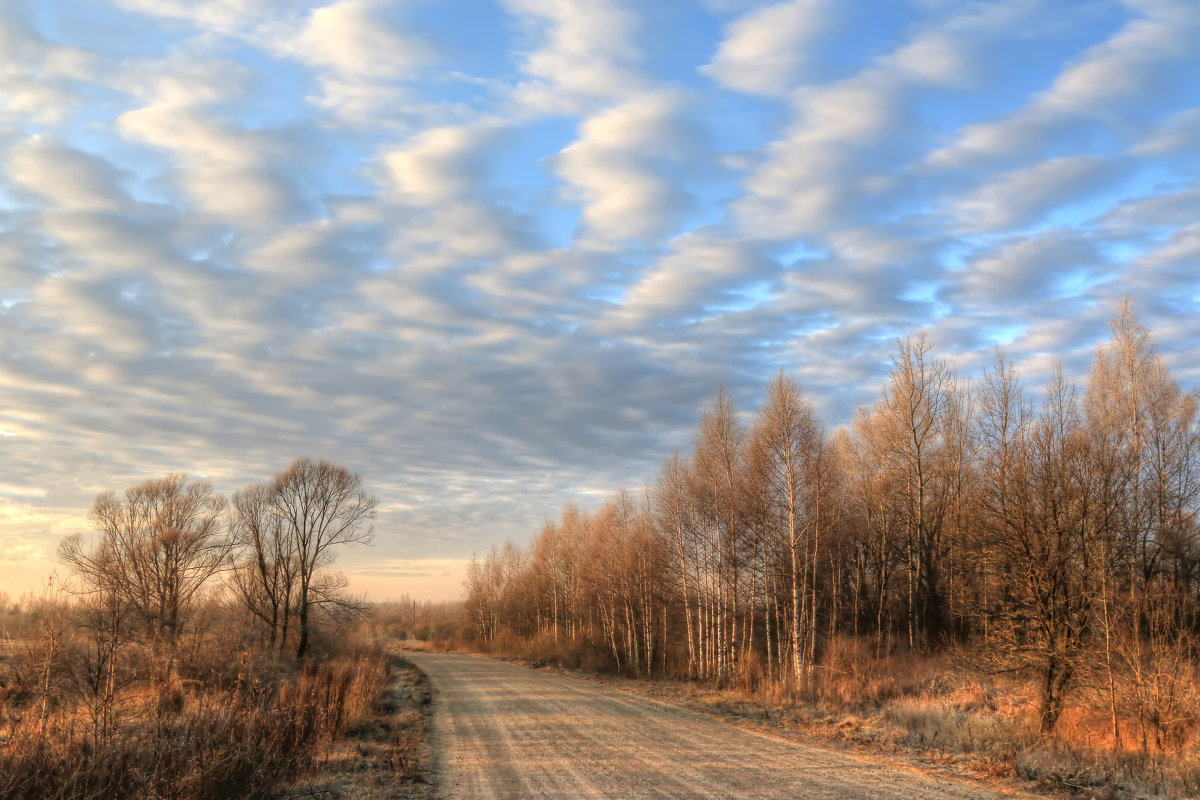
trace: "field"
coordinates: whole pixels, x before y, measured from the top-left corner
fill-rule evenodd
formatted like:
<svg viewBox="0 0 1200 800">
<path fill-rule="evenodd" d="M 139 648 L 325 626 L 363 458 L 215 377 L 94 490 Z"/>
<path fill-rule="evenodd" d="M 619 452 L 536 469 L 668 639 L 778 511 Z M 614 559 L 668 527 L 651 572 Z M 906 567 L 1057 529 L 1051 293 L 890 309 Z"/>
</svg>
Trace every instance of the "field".
<svg viewBox="0 0 1200 800">
<path fill-rule="evenodd" d="M 51 651 L 46 641 L 35 637 L 6 640 L 0 670 L 0 798 L 16 800 L 79 800 L 134 797 L 205 798 L 270 798 L 287 789 L 325 798 L 419 797 L 427 758 L 424 743 L 428 694 L 422 699 L 419 673 L 371 637 L 351 635 L 340 649 L 324 642 L 321 651 L 304 662 L 245 647 L 247 639 L 199 635 L 164 674 L 154 648 L 128 642 L 112 672 L 99 667 L 75 629 L 65 630 Z"/>
</svg>

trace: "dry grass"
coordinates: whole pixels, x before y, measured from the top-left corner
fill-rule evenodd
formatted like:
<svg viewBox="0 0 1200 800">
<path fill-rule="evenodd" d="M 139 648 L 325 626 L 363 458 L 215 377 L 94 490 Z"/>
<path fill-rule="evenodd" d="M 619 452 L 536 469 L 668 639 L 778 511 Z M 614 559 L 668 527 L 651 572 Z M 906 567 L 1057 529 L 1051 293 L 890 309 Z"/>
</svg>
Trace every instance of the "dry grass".
<svg viewBox="0 0 1200 800">
<path fill-rule="evenodd" d="M 987 677 L 966 669 L 957 669 L 933 657 L 907 657 L 847 662 L 844 669 L 822 671 L 798 696 L 793 717 L 796 725 L 819 736 L 919 757 L 929 763 L 949 765 L 986 778 L 1015 778 L 1050 792 L 1069 792 L 1088 797 L 1193 797 L 1200 791 L 1200 738 L 1193 736 L 1175 753 L 1140 749 L 1131 734 L 1138 727 L 1127 719 L 1123 747 L 1114 747 L 1110 715 L 1101 692 L 1080 686 L 1051 738 L 1038 734 L 1039 711 L 1035 688 L 1025 676 Z"/>
<path fill-rule="evenodd" d="M 189 662 L 170 682 L 155 684 L 145 680 L 130 682 L 114 699 L 108 729 L 98 730 L 86 708 L 70 690 L 69 669 L 56 670 L 50 698 L 25 690 L 4 698 L 8 724 L 0 737 L 0 800 L 97 800 L 139 797 L 187 800 L 206 798 L 268 798 L 287 783 L 312 771 L 337 736 L 370 709 L 384 682 L 386 672 L 382 653 L 360 652 L 292 668 L 268 658 L 255 665 L 247 654 L 224 662 L 227 668 L 207 675 L 207 681 L 193 677 L 199 664 Z"/>
<path fill-rule="evenodd" d="M 368 711 L 351 723 L 344 738 L 330 749 L 320 770 L 297 791 L 302 794 L 329 800 L 348 798 L 355 800 L 430 800 L 433 796 L 431 773 L 432 754 L 428 741 L 431 690 L 427 677 L 400 655 L 393 653 L 388 661 L 388 681 Z"/>
</svg>

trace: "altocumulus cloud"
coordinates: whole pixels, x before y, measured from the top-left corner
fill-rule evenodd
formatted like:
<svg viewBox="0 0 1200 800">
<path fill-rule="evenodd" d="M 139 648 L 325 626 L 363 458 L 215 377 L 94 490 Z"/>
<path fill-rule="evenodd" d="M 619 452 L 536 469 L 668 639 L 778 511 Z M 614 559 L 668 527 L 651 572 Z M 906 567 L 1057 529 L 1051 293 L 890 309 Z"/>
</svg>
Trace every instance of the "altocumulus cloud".
<svg viewBox="0 0 1200 800">
<path fill-rule="evenodd" d="M 458 593 L 463 559 L 509 537 L 523 539 L 569 498 L 595 502 L 606 489 L 649 482 L 665 453 L 688 446 L 698 407 L 722 381 L 747 410 L 780 367 L 792 372 L 832 426 L 877 395 L 894 338 L 921 330 L 968 377 L 1002 344 L 1035 384 L 1059 361 L 1081 377 L 1119 295 L 1130 294 L 1184 385 L 1200 384 L 1200 182 L 1200 6 L 1191 0 L 992 0 L 977 2 L 779 0 L 639 3 L 616 0 L 366 0 L 255 2 L 248 0 L 0 0 L 0 589 L 20 593 L 49 574 L 60 537 L 84 528 L 96 492 L 178 469 L 210 477 L 226 492 L 268 476 L 302 453 L 332 459 L 360 472 L 382 501 L 375 546 L 341 561 L 353 585 L 376 596 Z"/>
</svg>

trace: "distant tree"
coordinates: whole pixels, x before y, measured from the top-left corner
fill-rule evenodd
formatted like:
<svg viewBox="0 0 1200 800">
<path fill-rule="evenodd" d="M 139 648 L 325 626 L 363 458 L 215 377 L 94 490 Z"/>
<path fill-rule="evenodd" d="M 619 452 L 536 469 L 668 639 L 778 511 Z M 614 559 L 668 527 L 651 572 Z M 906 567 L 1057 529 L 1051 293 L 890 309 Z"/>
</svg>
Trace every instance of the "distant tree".
<svg viewBox="0 0 1200 800">
<path fill-rule="evenodd" d="M 547 520 L 535 541 L 530 556 L 530 566 L 535 584 L 537 628 L 557 643 L 561 636 L 572 640 L 577 633 L 578 620 L 575 607 L 578 590 L 581 513 L 572 503 L 563 509 L 561 522 Z"/>
<path fill-rule="evenodd" d="M 504 587 L 504 572 L 498 549 L 494 546 L 482 560 L 473 555 L 469 564 L 466 582 L 467 596 L 465 602 L 465 609 L 476 634 L 485 645 L 492 643 L 500 632 L 502 624 L 507 625 L 510 621 L 501 617 L 501 599 Z"/>
<path fill-rule="evenodd" d="M 62 595 L 62 591 L 54 586 L 54 578 L 52 575 L 41 596 L 30 596 L 27 601 L 26 608 L 33 623 L 32 636 L 27 645 L 27 654 L 36 671 L 36 693 L 38 709 L 38 735 L 40 743 L 46 741 L 50 713 L 55 702 L 52 677 L 62 658 L 64 647 L 70 635 L 71 623 L 68 605 Z"/>
<path fill-rule="evenodd" d="M 977 621 L 986 642 L 989 638 L 994 602 L 1004 590 L 989 579 L 996 559 L 996 549 L 993 542 L 1006 536 L 1005 526 L 1015 503 L 1021 448 L 1033 419 L 1033 408 L 1025 398 L 1016 369 L 1002 352 L 997 349 L 993 365 L 984 373 L 982 386 L 977 393 L 979 412 L 975 421 L 975 436 L 979 449 L 977 508 L 985 533 L 976 539 L 973 554 L 982 578 L 977 596 Z"/>
<path fill-rule="evenodd" d="M 652 519 L 647 508 L 639 504 L 631 493 L 621 489 L 608 500 L 592 519 L 590 534 L 585 543 L 586 575 L 589 595 L 599 613 L 603 638 L 618 669 L 624 664 L 636 674 L 650 673 L 653 668 L 659 618 L 657 613 L 662 601 L 661 582 L 666 570 L 666 551 L 663 540 L 654 535 Z"/>
<path fill-rule="evenodd" d="M 1110 341 L 1099 348 L 1083 400 L 1059 369 L 1036 410 L 1023 391 L 1016 371 L 1002 354 L 976 384 L 961 382 L 921 336 L 901 340 L 880 399 L 826 439 L 810 404 L 781 372 L 749 430 L 723 389 L 701 411 L 690 454 L 669 456 L 645 504 L 620 491 L 594 512 L 568 506 L 559 520 L 547 523 L 528 550 L 509 544 L 470 565 L 468 607 L 480 637 L 492 647 L 512 646 L 643 673 L 675 664 L 687 677 L 754 688 L 761 677 L 787 693 L 802 675 L 815 696 L 834 688 L 844 660 L 865 657 L 872 631 L 876 658 L 884 657 L 906 632 L 909 648 L 943 645 L 990 671 L 1031 676 L 1039 700 L 1036 724 L 1045 735 L 1055 734 L 1068 704 L 1089 687 L 1105 692 L 1115 751 L 1139 731 L 1143 752 L 1185 748 L 1196 725 L 1194 678 L 1200 634 L 1200 397 L 1177 386 L 1128 303 L 1123 303 Z"/>
<path fill-rule="evenodd" d="M 1137 320 L 1131 303 L 1126 297 L 1119 306 L 1118 315 L 1111 323 L 1113 338 L 1098 349 L 1084 400 L 1090 432 L 1108 456 L 1105 473 L 1108 520 L 1116 551 L 1125 558 L 1133 591 L 1157 581 L 1189 581 L 1194 578 L 1196 537 L 1194 515 L 1200 495 L 1199 475 L 1193 466 L 1198 448 L 1197 396 L 1182 391 L 1159 356 L 1147 330 Z"/>
<path fill-rule="evenodd" d="M 271 481 L 271 492 L 290 541 L 290 550 L 295 560 L 296 602 L 295 609 L 299 630 L 296 658 L 304 656 L 310 645 L 310 628 L 313 608 L 324 605 L 329 608 L 348 607 L 337 580 L 320 576 L 319 571 L 333 563 L 340 547 L 368 543 L 374 536 L 370 523 L 376 513 L 377 499 L 363 490 L 361 477 L 343 467 L 324 460 L 314 461 L 308 458 L 299 458 Z"/>
</svg>

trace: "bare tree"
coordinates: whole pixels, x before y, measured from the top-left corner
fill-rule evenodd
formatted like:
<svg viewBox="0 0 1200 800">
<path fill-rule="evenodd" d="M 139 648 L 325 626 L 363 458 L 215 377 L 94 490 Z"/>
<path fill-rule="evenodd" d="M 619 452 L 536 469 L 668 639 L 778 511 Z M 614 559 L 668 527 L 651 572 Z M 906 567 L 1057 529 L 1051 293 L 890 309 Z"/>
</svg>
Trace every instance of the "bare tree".
<svg viewBox="0 0 1200 800">
<path fill-rule="evenodd" d="M 306 457 L 297 459 L 288 469 L 275 476 L 271 485 L 278 511 L 286 526 L 295 560 L 297 589 L 296 612 L 300 633 L 295 656 L 302 657 L 309 648 L 311 613 L 320 595 L 313 590 L 323 586 L 317 580 L 318 571 L 332 564 L 341 546 L 369 543 L 374 536 L 370 522 L 375 516 L 377 499 L 363 490 L 361 477 L 343 467 L 324 460 L 314 461 Z"/>
<path fill-rule="evenodd" d="M 105 584 L 93 582 L 90 586 L 76 591 L 78 628 L 81 635 L 72 660 L 72 675 L 91 719 L 93 744 L 98 747 L 110 740 L 114 729 L 115 703 L 118 690 L 130 679 L 130 670 L 124 669 L 119 656 L 124 650 L 129 638 L 126 600 L 119 594 L 108 589 Z"/>
<path fill-rule="evenodd" d="M 938 449 L 942 443 L 944 419 L 954 378 L 944 363 L 931 358 L 931 346 L 923 335 L 918 340 L 906 339 L 899 342 L 899 352 L 893 356 L 889 384 L 880 406 L 890 426 L 890 446 L 894 465 L 904 477 L 904 493 L 901 511 L 907 532 L 906 555 L 908 570 L 908 635 L 910 647 L 914 645 L 917 632 L 936 637 L 945 628 L 945 602 L 941 572 L 942 562 L 941 526 L 944 509 L 937 496 L 942 478 L 938 470 Z"/>
<path fill-rule="evenodd" d="M 26 607 L 34 622 L 34 637 L 27 644 L 27 654 L 36 671 L 36 693 L 38 708 L 39 732 L 39 746 L 46 742 L 50 717 L 54 704 L 52 688 L 52 677 L 62 661 L 64 648 L 71 630 L 69 608 L 62 595 L 62 589 L 54 587 L 54 578 L 52 575 L 41 596 L 30 598 Z"/>
<path fill-rule="evenodd" d="M 754 429 L 754 448 L 763 454 L 762 462 L 770 506 L 783 523 L 775 528 L 780 531 L 789 560 L 787 580 L 791 592 L 790 657 L 793 676 L 798 683 L 806 671 L 805 656 L 815 648 L 815 641 L 805 647 L 806 637 L 815 633 L 816 563 L 820 539 L 821 505 L 823 498 L 822 464 L 826 459 L 824 435 L 811 404 L 803 396 L 794 382 L 781 373 L 770 385 L 767 398 Z"/>
<path fill-rule="evenodd" d="M 287 647 L 289 624 L 298 583 L 299 563 L 291 530 L 280 511 L 273 484 L 256 484 L 234 494 L 230 530 L 236 554 L 231 584 L 235 595 L 243 607 L 267 628 L 269 643 L 282 649 Z"/>
<path fill-rule="evenodd" d="M 713 557 L 714 607 L 707 616 L 715 633 L 712 637 L 717 677 L 722 680 L 735 677 L 733 666 L 738 658 L 739 634 L 743 650 L 748 643 L 751 626 L 743 613 L 742 594 L 743 549 L 746 543 L 744 465 L 747 433 L 740 423 L 728 393 L 723 388 L 718 390 L 711 404 L 702 411 L 693 460 L 699 506 L 710 543 L 708 548 Z"/>
<path fill-rule="evenodd" d="M 120 496 L 110 491 L 98 496 L 90 516 L 100 536 L 95 549 L 87 550 L 82 536 L 68 538 L 60 549 L 60 558 L 71 566 L 87 591 L 106 593 L 141 621 L 154 640 L 167 648 L 167 675 L 173 670 L 175 653 L 182 631 L 189 624 L 209 580 L 226 566 L 231 542 L 223 535 L 222 520 L 227 501 L 208 482 L 178 474 L 139 483 Z"/>
<path fill-rule="evenodd" d="M 474 626 L 476 634 L 484 644 L 490 644 L 500 632 L 501 624 L 500 598 L 503 590 L 503 571 L 497 550 L 494 546 L 487 556 L 481 560 L 474 555 L 470 561 L 466 582 L 467 596 L 465 602 L 465 609 Z"/>
<path fill-rule="evenodd" d="M 991 397 L 985 401 L 991 433 L 985 440 L 984 453 L 989 486 L 988 550 L 995 555 L 996 580 L 1006 589 L 995 601 L 996 623 L 988 653 L 1010 669 L 1033 668 L 1039 675 L 1041 733 L 1051 734 L 1064 708 L 1067 693 L 1078 677 L 1088 639 L 1093 605 L 1097 595 L 1097 560 L 1093 544 L 1095 497 L 1091 480 L 1088 441 L 1082 429 L 1075 389 L 1057 372 L 1038 416 L 1027 420 L 1015 378 L 1001 363 L 993 374 Z"/>
<path fill-rule="evenodd" d="M 995 561 L 995 554 L 990 541 L 1006 536 L 1004 525 L 1013 505 L 1019 448 L 1032 416 L 1032 409 L 1024 397 L 1017 372 L 1002 352 L 997 349 L 992 367 L 984 373 L 983 385 L 977 395 L 979 410 L 976 431 L 980 449 L 979 488 L 976 498 L 984 525 L 992 525 L 991 531 L 978 539 L 975 553 L 979 568 L 985 577 L 980 588 L 978 618 L 985 641 L 989 638 L 989 627 L 993 604 L 993 588 L 987 578 Z"/>
<path fill-rule="evenodd" d="M 1040 731 L 1052 735 L 1070 699 L 1091 681 L 1105 689 L 1116 748 L 1139 726 L 1146 751 L 1179 748 L 1196 720 L 1192 685 L 1200 606 L 1200 397 L 1179 390 L 1127 305 L 1113 325 L 1113 341 L 1100 348 L 1083 404 L 1059 369 L 1036 413 L 1002 353 L 976 385 L 961 383 L 921 337 L 901 340 L 881 399 L 827 439 L 796 385 L 780 373 L 748 433 L 724 390 L 702 409 L 691 455 L 669 457 L 644 508 L 623 492 L 591 514 L 568 505 L 560 520 L 547 523 L 528 552 L 510 546 L 472 564 L 469 605 L 482 637 L 592 659 L 643 673 L 674 656 L 681 675 L 753 688 L 765 655 L 767 681 L 802 680 L 840 631 L 874 635 L 877 658 L 906 632 L 910 647 L 937 645 L 940 636 L 955 634 L 959 653 L 997 671 L 1022 673 L 1037 681 Z"/>
<path fill-rule="evenodd" d="M 697 528 L 692 486 L 693 481 L 691 465 L 686 458 L 677 453 L 667 457 L 653 494 L 656 531 L 672 554 L 678 580 L 676 588 L 683 611 L 688 660 L 688 677 L 699 677 L 703 671 L 703 598 L 702 583 L 699 576 L 699 554 L 702 546 Z"/>
<path fill-rule="evenodd" d="M 887 622 L 892 610 L 889 598 L 895 569 L 898 562 L 896 555 L 899 535 L 904 526 L 904 516 L 894 512 L 897 497 L 903 496 L 904 481 L 893 465 L 890 424 L 886 413 L 877 407 L 871 413 L 861 412 L 856 418 L 854 427 L 858 442 L 854 457 L 856 475 L 850 490 L 851 502 L 862 525 L 861 546 L 866 567 L 865 579 L 870 585 L 870 601 L 873 607 L 876 633 L 875 644 L 876 657 L 882 656 L 887 650 L 886 641 L 893 627 Z"/>
<path fill-rule="evenodd" d="M 1110 327 L 1113 339 L 1099 347 L 1090 376 L 1085 404 L 1093 446 L 1101 513 L 1098 536 L 1104 561 L 1100 612 L 1104 635 L 1106 674 L 1114 739 L 1121 741 L 1117 704 L 1118 683 L 1129 682 L 1128 694 L 1138 712 L 1142 749 L 1147 750 L 1151 741 L 1160 749 L 1169 738 L 1163 734 L 1171 725 L 1174 691 L 1165 691 L 1163 679 L 1177 668 L 1177 652 L 1194 648 L 1194 604 L 1190 596 L 1197 577 L 1197 502 L 1200 498 L 1196 454 L 1200 448 L 1196 395 L 1184 393 L 1172 378 L 1146 330 L 1137 320 L 1130 300 L 1124 298 Z"/>
<path fill-rule="evenodd" d="M 580 529 L 582 518 L 580 512 L 572 503 L 563 509 L 561 522 L 547 520 L 535 542 L 531 555 L 531 567 L 538 577 L 537 606 L 538 628 L 557 643 L 561 638 L 572 639 L 576 636 L 579 621 L 575 606 L 579 576 L 579 561 L 578 550 L 581 542 Z"/>
</svg>

